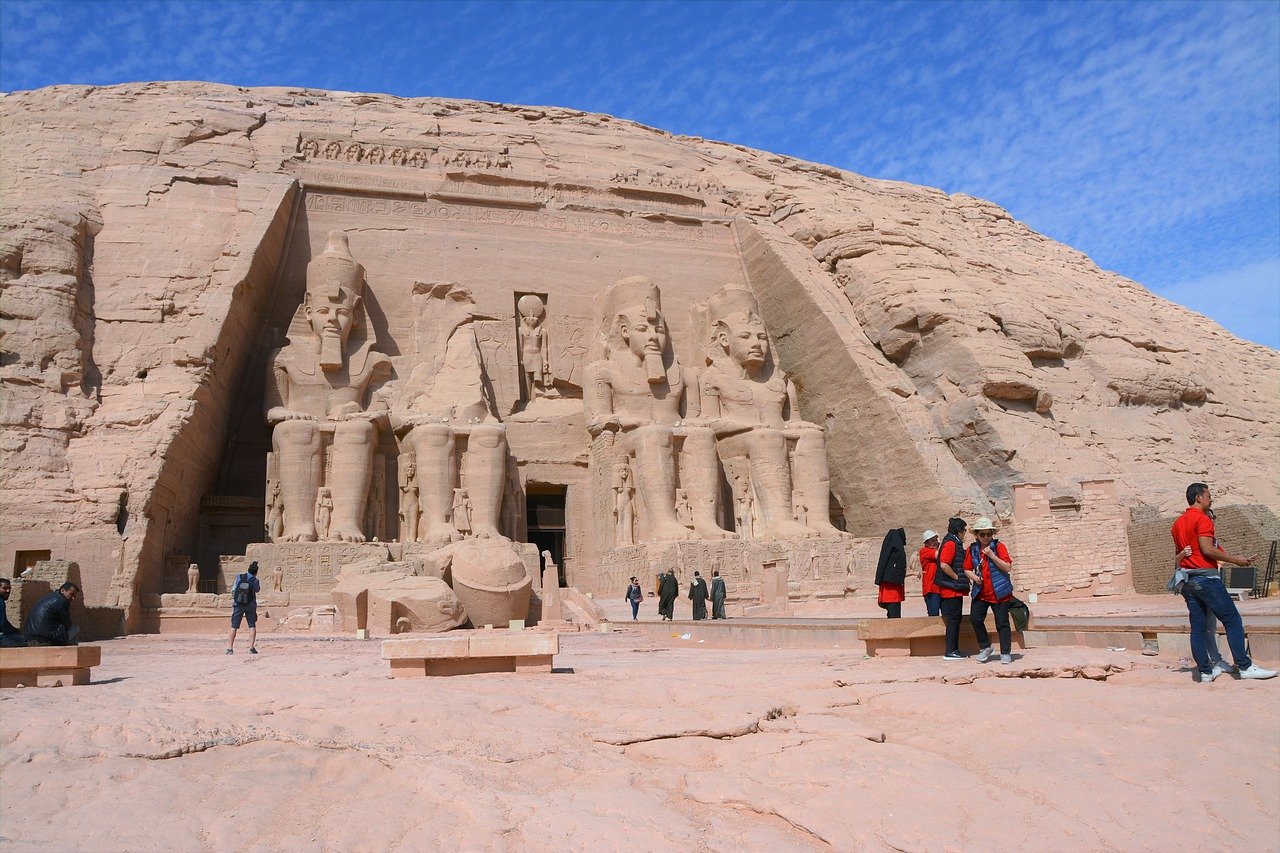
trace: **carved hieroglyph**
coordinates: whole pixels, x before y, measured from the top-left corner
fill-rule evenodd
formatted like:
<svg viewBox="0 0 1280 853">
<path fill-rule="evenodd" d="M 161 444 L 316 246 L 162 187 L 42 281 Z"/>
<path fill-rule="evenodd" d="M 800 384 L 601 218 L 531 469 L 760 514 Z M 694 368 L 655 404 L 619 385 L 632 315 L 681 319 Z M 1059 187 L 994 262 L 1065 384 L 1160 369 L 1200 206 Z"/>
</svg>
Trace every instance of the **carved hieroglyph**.
<svg viewBox="0 0 1280 853">
<path fill-rule="evenodd" d="M 383 403 L 368 404 L 371 387 L 387 375 L 390 364 L 386 356 L 374 350 L 367 336 L 363 301 L 364 269 L 350 254 L 345 233 L 332 232 L 325 252 L 307 265 L 306 296 L 289 329 L 289 343 L 274 354 L 266 389 L 267 420 L 272 429 L 272 443 L 280 487 L 283 528 L 279 541 L 314 541 L 320 536 L 331 541 L 364 542 L 362 524 L 371 478 L 378 430 L 385 425 L 386 413 Z M 332 509 L 323 535 L 316 530 L 322 484 L 330 490 Z M 322 483 L 322 474 L 327 469 L 330 477 Z M 321 454 L 327 452 L 328 466 Z"/>
<path fill-rule="evenodd" d="M 648 279 L 639 275 L 619 281 L 598 297 L 596 314 L 601 358 L 587 366 L 584 404 L 588 430 L 593 436 L 610 435 L 619 458 L 632 458 L 648 526 L 641 537 L 657 541 L 732 537 L 717 522 L 718 473 L 715 462 L 714 433 L 707 427 L 683 424 L 685 418 L 697 418 L 697 389 L 687 386 L 684 370 L 673 355 L 661 309 L 659 289 Z M 676 515 L 676 480 L 694 496 L 691 508 L 693 531 L 681 524 Z"/>
<path fill-rule="evenodd" d="M 410 374 L 390 415 L 403 454 L 411 454 L 416 467 L 419 515 L 416 532 L 401 532 L 404 540 L 443 544 L 463 538 L 457 522 L 464 521 L 467 534 L 478 538 L 501 538 L 500 519 L 506 471 L 507 449 L 504 426 L 498 421 L 476 338 L 471 325 L 473 301 L 466 290 L 450 284 L 417 282 L 414 286 L 415 334 L 422 358 Z M 455 513 L 455 490 L 462 490 L 463 519 Z"/>
<path fill-rule="evenodd" d="M 800 418 L 795 386 L 776 365 L 771 356 L 769 339 L 753 295 L 743 288 L 723 288 L 695 311 L 694 328 L 704 330 L 707 367 L 698 381 L 703 419 L 716 431 L 718 454 L 728 463 L 745 461 L 762 523 L 751 535 L 761 538 L 791 539 L 818 535 L 843 536 L 820 511 L 809 511 L 827 505 L 830 485 L 823 429 Z M 747 513 L 739 509 L 739 518 Z"/>
</svg>

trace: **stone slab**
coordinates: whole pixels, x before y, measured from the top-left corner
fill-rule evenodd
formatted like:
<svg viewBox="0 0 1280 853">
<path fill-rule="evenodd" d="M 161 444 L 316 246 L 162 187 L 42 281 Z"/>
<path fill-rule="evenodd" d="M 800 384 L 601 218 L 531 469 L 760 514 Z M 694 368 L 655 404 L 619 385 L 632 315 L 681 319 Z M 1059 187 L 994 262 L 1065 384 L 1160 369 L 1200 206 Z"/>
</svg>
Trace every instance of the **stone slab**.
<svg viewBox="0 0 1280 853">
<path fill-rule="evenodd" d="M 382 658 L 388 660 L 412 660 L 462 658 L 470 656 L 471 652 L 468 638 L 464 635 L 444 635 L 438 636 L 385 640 L 382 644 Z"/>
<path fill-rule="evenodd" d="M 470 656 L 474 657 L 495 656 L 538 656 L 553 655 L 559 652 L 559 636 L 554 633 L 542 633 L 526 632 L 504 633 L 495 631 L 482 634 L 474 634 L 469 638 Z"/>
<path fill-rule="evenodd" d="M 46 687 L 84 685 L 90 682 L 90 668 L 101 664 L 101 647 L 85 645 L 81 646 L 50 647 L 0 648 L 0 687 L 4 688 L 33 686 Z"/>
</svg>

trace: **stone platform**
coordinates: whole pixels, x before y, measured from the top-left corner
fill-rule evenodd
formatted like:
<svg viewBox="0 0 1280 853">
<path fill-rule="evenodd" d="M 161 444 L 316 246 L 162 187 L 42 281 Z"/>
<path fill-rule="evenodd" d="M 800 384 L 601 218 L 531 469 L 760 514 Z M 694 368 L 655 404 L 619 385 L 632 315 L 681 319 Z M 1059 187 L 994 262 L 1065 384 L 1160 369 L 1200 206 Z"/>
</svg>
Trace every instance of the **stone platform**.
<svg viewBox="0 0 1280 853">
<path fill-rule="evenodd" d="M 555 633 L 496 630 L 455 632 L 445 635 L 389 640 L 382 642 L 382 658 L 389 661 L 392 677 L 415 677 L 503 672 L 551 672 L 553 656 L 559 652 L 559 636 Z"/>
<path fill-rule="evenodd" d="M 75 646 L 46 646 L 19 648 L 0 648 L 0 688 L 19 687 L 53 687 L 89 684 L 90 678 L 90 669 L 101 664 L 101 647 L 92 645 Z"/>
</svg>

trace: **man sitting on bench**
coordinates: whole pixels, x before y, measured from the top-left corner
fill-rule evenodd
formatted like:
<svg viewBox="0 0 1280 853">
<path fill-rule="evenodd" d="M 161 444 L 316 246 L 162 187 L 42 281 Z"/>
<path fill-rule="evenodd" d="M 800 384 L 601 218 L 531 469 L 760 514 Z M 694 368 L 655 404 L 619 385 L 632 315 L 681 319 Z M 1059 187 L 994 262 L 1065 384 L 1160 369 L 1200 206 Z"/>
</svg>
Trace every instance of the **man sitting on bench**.
<svg viewBox="0 0 1280 853">
<path fill-rule="evenodd" d="M 27 620 L 24 633 L 29 646 L 66 646 L 77 645 L 80 631 L 78 627 L 72 624 L 71 613 L 71 603 L 81 592 L 80 586 L 72 582 L 66 582 L 58 590 L 43 597 L 34 605 Z"/>
<path fill-rule="evenodd" d="M 11 581 L 7 578 L 0 578 L 0 621 L 0 647 L 23 647 L 27 645 L 21 631 L 8 621 L 7 614 L 2 611 L 10 596 L 11 592 Z"/>
</svg>

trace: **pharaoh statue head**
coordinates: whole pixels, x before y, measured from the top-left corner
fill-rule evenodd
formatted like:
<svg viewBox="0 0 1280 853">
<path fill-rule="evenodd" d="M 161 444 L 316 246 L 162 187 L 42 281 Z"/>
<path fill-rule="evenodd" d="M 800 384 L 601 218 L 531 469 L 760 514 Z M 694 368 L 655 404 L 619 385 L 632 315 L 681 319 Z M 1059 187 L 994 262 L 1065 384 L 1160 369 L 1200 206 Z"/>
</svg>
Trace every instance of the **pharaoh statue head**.
<svg viewBox="0 0 1280 853">
<path fill-rule="evenodd" d="M 363 268 L 350 254 L 347 236 L 343 231 L 331 231 L 325 251 L 308 264 L 306 272 L 306 292 L 303 309 L 307 321 L 320 344 L 319 364 L 324 371 L 339 370 L 343 365 L 346 344 L 360 318 L 365 274 Z"/>
<path fill-rule="evenodd" d="M 643 366 L 650 385 L 665 382 L 668 345 L 667 326 L 661 312 L 659 289 L 645 276 L 634 276 L 619 281 L 605 293 L 600 319 L 605 356 L 627 349 Z"/>
<path fill-rule="evenodd" d="M 770 359 L 770 343 L 754 295 L 747 289 L 731 285 L 722 288 L 710 297 L 703 310 L 707 337 L 707 354 L 709 363 L 728 367 L 736 365 L 754 376 L 765 369 Z"/>
</svg>

